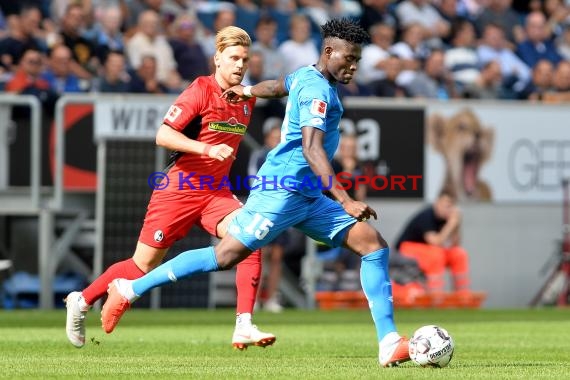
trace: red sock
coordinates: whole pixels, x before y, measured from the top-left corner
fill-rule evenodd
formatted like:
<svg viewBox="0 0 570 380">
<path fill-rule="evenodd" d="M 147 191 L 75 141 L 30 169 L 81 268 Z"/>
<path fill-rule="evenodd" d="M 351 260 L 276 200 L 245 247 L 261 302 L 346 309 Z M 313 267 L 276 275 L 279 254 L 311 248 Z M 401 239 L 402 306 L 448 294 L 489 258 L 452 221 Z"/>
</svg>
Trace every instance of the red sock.
<svg viewBox="0 0 570 380">
<path fill-rule="evenodd" d="M 131 258 L 126 260 L 116 263 L 111 266 L 103 273 L 91 283 L 88 287 L 83 290 L 82 294 L 87 304 L 91 305 L 106 294 L 109 283 L 118 278 L 123 278 L 131 280 L 142 277 L 145 273 L 137 267 L 133 259 Z"/>
<path fill-rule="evenodd" d="M 237 314 L 246 313 L 253 314 L 253 310 L 259 285 L 261 272 L 261 250 L 257 250 L 253 252 L 244 260 L 237 265 L 236 281 L 237 295 L 237 306 L 236 310 Z"/>
</svg>

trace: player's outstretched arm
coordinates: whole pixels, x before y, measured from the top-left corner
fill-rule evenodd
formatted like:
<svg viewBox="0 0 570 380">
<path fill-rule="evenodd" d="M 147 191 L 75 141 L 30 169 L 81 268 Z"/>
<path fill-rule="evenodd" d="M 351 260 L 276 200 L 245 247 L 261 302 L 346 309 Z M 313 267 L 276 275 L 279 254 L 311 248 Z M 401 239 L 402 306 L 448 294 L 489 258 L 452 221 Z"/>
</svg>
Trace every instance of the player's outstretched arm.
<svg viewBox="0 0 570 380">
<path fill-rule="evenodd" d="M 253 86 L 247 86 L 237 85 L 229 88 L 222 93 L 221 97 L 232 103 L 235 103 L 246 100 L 254 96 L 261 98 L 280 98 L 288 95 L 288 91 L 285 87 L 284 78 L 280 78 L 276 80 L 269 80 L 263 81 Z"/>
</svg>

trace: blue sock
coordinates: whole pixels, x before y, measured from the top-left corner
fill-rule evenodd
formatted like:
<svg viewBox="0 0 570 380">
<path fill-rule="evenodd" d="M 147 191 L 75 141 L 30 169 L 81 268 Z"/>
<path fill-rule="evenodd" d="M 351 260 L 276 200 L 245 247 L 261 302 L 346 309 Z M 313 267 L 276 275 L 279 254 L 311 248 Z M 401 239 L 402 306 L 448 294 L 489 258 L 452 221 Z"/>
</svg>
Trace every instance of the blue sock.
<svg viewBox="0 0 570 380">
<path fill-rule="evenodd" d="M 210 247 L 187 251 L 180 254 L 156 268 L 142 277 L 133 281 L 132 286 L 134 292 L 137 296 L 141 296 L 152 288 L 159 286 L 185 278 L 195 274 L 215 271 L 219 269 L 213 247 Z"/>
<path fill-rule="evenodd" d="M 388 271 L 389 248 L 384 248 L 362 257 L 360 274 L 362 287 L 365 294 L 369 302 L 370 309 L 376 328 L 379 342 L 390 332 L 396 332 L 396 329 L 393 318 L 393 305 L 391 284 Z"/>
</svg>

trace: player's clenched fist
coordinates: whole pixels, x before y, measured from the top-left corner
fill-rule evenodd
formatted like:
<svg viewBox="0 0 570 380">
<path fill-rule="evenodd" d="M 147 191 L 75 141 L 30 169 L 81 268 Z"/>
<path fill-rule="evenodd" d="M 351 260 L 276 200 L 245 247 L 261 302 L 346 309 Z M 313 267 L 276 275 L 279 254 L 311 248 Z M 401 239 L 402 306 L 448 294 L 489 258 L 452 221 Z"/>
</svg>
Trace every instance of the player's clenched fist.
<svg viewBox="0 0 570 380">
<path fill-rule="evenodd" d="M 355 218 L 360 222 L 368 220 L 371 216 L 377 219 L 377 215 L 375 211 L 364 202 L 356 201 L 351 199 L 346 201 L 342 203 L 343 208 L 347 213 Z"/>
<path fill-rule="evenodd" d="M 231 103 L 237 103 L 248 99 L 252 96 L 247 96 L 244 92 L 244 86 L 240 85 L 237 85 L 227 89 L 222 93 L 221 98 Z"/>
<path fill-rule="evenodd" d="M 229 158 L 235 159 L 235 156 L 233 154 L 234 149 L 226 144 L 219 144 L 217 145 L 206 145 L 204 150 L 204 154 L 210 157 L 219 161 L 223 161 Z"/>
</svg>

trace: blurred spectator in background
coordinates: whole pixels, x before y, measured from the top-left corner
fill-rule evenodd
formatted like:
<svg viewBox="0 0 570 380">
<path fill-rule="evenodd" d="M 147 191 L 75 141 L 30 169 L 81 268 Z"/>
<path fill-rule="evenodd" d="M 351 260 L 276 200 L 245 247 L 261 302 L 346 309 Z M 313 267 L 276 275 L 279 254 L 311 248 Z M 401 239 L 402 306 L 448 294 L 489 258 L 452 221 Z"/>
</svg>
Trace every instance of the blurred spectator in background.
<svg viewBox="0 0 570 380">
<path fill-rule="evenodd" d="M 289 38 L 289 28 L 290 18 L 297 10 L 297 4 L 295 0 L 261 0 L 260 13 L 262 16 L 267 16 L 273 18 L 277 24 L 277 29 L 276 33 L 277 43 L 280 44 Z"/>
<path fill-rule="evenodd" d="M 41 78 L 45 58 L 42 52 L 36 49 L 30 48 L 24 51 L 13 75 L 5 84 L 4 89 L 7 92 L 26 95 L 34 95 L 39 99 L 44 107 L 44 111 L 48 114 L 53 114 L 55 103 L 57 99 L 57 94 L 51 89 L 49 84 L 45 79 Z"/>
<path fill-rule="evenodd" d="M 235 25 L 236 23 L 235 7 L 232 3 L 220 3 L 218 11 L 214 14 L 213 29 L 202 38 L 200 40 L 204 53 L 209 61 L 210 66 L 210 71 L 214 73 L 214 55 L 216 52 L 216 46 L 215 41 L 217 32 L 222 29 L 228 26 Z"/>
<path fill-rule="evenodd" d="M 554 67 L 550 60 L 542 59 L 534 66 L 532 74 L 532 80 L 523 93 L 523 98 L 526 99 L 536 101 L 543 100 L 544 94 L 553 91 L 552 82 L 553 84 Z"/>
<path fill-rule="evenodd" d="M 49 83 L 51 89 L 59 95 L 66 93 L 73 93 L 86 92 L 90 87 L 88 81 L 81 81 L 72 71 L 72 57 L 70 49 L 64 45 L 56 45 L 51 50 L 48 57 L 47 68 L 42 74 L 41 77 Z"/>
<path fill-rule="evenodd" d="M 314 64 L 318 61 L 319 55 L 319 51 L 316 44 L 311 38 L 311 25 L 309 20 L 304 14 L 295 14 L 291 17 L 289 31 L 290 39 L 284 42 L 279 46 L 278 50 L 284 61 L 284 73 L 290 73 L 301 67 Z"/>
<path fill-rule="evenodd" d="M 264 141 L 263 146 L 253 151 L 250 156 L 248 164 L 248 175 L 256 175 L 258 170 L 265 161 L 269 151 L 279 144 L 280 140 L 280 131 L 283 119 L 278 117 L 269 117 L 264 121 L 262 129 Z"/>
<path fill-rule="evenodd" d="M 277 23 L 273 18 L 265 16 L 260 18 L 255 29 L 255 37 L 256 41 L 252 44 L 251 52 L 260 52 L 263 56 L 264 70 L 263 79 L 276 79 L 283 75 L 285 75 L 283 58 L 277 48 Z"/>
<path fill-rule="evenodd" d="M 22 53 L 17 66 L 4 86 L 4 91 L 11 92 L 20 93 L 25 89 L 29 87 L 44 90 L 49 90 L 49 83 L 45 80 L 41 78 L 41 73 L 43 72 L 44 56 L 40 50 L 33 48 L 28 48 Z"/>
<path fill-rule="evenodd" d="M 390 53 L 397 56 L 401 59 L 402 69 L 397 79 L 399 85 L 405 86 L 412 80 L 416 73 L 421 67 L 421 63 L 429 54 L 429 50 L 424 41 L 424 29 L 419 23 L 413 23 L 406 26 L 403 32 L 402 39 L 394 44 L 390 49 Z"/>
<path fill-rule="evenodd" d="M 489 0 L 458 0 L 457 5 L 458 9 L 458 13 L 467 19 L 473 22 L 480 15 L 487 4 Z"/>
<path fill-rule="evenodd" d="M 70 3 L 67 7 L 60 23 L 60 34 L 64 45 L 68 47 L 72 53 L 73 60 L 72 64 L 72 71 L 80 78 L 90 80 L 99 68 L 100 64 L 95 52 L 95 46 L 92 41 L 83 36 L 82 32 L 85 24 L 84 8 L 78 3 Z"/>
<path fill-rule="evenodd" d="M 276 18 L 274 15 L 277 13 L 279 13 L 283 15 L 288 14 L 290 15 L 298 10 L 298 6 L 296 0 L 260 0 L 262 13 L 265 13 L 271 17 Z"/>
<path fill-rule="evenodd" d="M 410 96 L 406 88 L 398 83 L 397 79 L 402 71 L 403 64 L 401 59 L 394 55 L 387 58 L 384 66 L 385 78 L 371 82 L 369 85 L 370 90 L 373 96 L 396 98 Z"/>
<path fill-rule="evenodd" d="M 23 7 L 18 15 L 12 16 L 12 22 L 8 23 L 8 35 L 4 39 L 0 40 L 0 62 L 4 68 L 8 71 L 14 70 L 18 67 L 20 59 L 25 51 L 29 49 L 34 49 L 45 52 L 47 48 L 46 41 L 36 36 L 35 31 L 38 29 L 41 22 L 41 13 L 38 7 Z"/>
<path fill-rule="evenodd" d="M 158 15 L 155 11 L 149 10 L 140 14 L 139 21 L 137 25 L 137 31 L 127 43 L 127 56 L 131 66 L 137 71 L 142 64 L 143 57 L 153 56 L 156 62 L 156 74 L 157 80 L 175 91 L 179 90 L 181 86 L 181 80 L 177 70 L 176 61 L 171 47 L 162 31 Z"/>
<path fill-rule="evenodd" d="M 305 14 L 317 25 L 322 25 L 327 22 L 330 18 L 330 14 L 332 2 L 328 2 L 324 0 L 297 0 L 297 3 L 301 11 Z"/>
<path fill-rule="evenodd" d="M 370 40 L 371 43 L 363 47 L 362 52 L 362 56 L 357 74 L 359 75 L 355 78 L 359 83 L 367 85 L 375 80 L 383 79 L 385 76 L 385 68 L 386 60 L 390 55 L 389 51 L 394 42 L 395 30 L 392 26 L 381 23 L 378 23 L 371 26 L 369 30 Z"/>
<path fill-rule="evenodd" d="M 1 8 L 0 9 L 0 40 L 1 40 L 8 36 L 8 24 L 3 12 Z"/>
<path fill-rule="evenodd" d="M 264 60 L 264 55 L 259 51 L 250 51 L 250 55 L 248 63 L 248 69 L 242 81 L 243 85 L 254 85 L 266 79 L 264 76 L 266 64 Z M 270 99 L 261 99 L 257 99 L 256 105 L 263 106 L 268 115 L 283 115 L 285 108 L 285 98 L 281 99 L 276 98 Z"/>
<path fill-rule="evenodd" d="M 78 5 L 80 8 L 86 23 L 91 23 L 87 18 L 94 14 L 93 5 L 99 3 L 106 1 L 108 2 L 112 0 L 49 0 L 50 6 L 50 10 L 49 14 L 51 20 L 57 24 L 61 24 L 63 18 L 64 18 L 68 8 L 70 4 Z M 116 0 L 115 2 L 120 1 Z"/>
<path fill-rule="evenodd" d="M 262 265 L 265 272 L 260 286 L 261 292 L 259 299 L 263 309 L 271 312 L 278 313 L 283 310 L 279 297 L 278 291 L 282 275 L 283 258 L 289 237 L 287 229 L 270 244 L 262 248 L 262 256 L 265 261 L 269 261 L 268 265 Z M 281 135 L 282 118 L 275 117 L 271 117 L 265 120 L 262 128 L 264 139 L 264 145 L 258 149 L 253 151 L 250 157 L 248 165 L 248 176 L 256 176 L 259 169 L 265 161 L 269 151 L 279 144 Z"/>
<path fill-rule="evenodd" d="M 474 26 L 468 20 L 461 20 L 452 23 L 452 33 L 451 46 L 445 52 L 444 62 L 447 69 L 451 71 L 452 76 L 457 85 L 460 92 L 467 86 L 471 85 L 476 81 L 480 74 L 479 67 L 480 67 L 478 55 L 476 49 L 476 38 Z"/>
<path fill-rule="evenodd" d="M 259 4 L 258 0 L 234 0 L 236 7 L 235 11 L 236 19 L 236 26 L 240 27 L 246 31 L 250 36 L 254 36 L 255 29 L 257 24 L 260 17 Z"/>
<path fill-rule="evenodd" d="M 552 35 L 557 36 L 561 34 L 565 24 L 570 23 L 570 4 L 565 0 L 544 0 L 542 3 L 542 9 L 547 19 L 547 25 Z"/>
<path fill-rule="evenodd" d="M 542 100 L 546 102 L 553 103 L 570 102 L 570 61 L 561 61 L 555 69 L 553 76 L 553 87 L 552 91 L 544 93 Z"/>
<path fill-rule="evenodd" d="M 570 21 L 564 25 L 561 31 L 560 35 L 557 37 L 556 42 L 557 50 L 564 60 L 570 61 Z"/>
<path fill-rule="evenodd" d="M 168 41 L 172 49 L 176 64 L 177 70 L 182 80 L 188 83 L 192 82 L 196 77 L 209 75 L 210 71 L 209 61 L 204 52 L 200 43 L 197 43 L 196 36 L 198 25 L 194 17 L 188 14 L 181 14 L 176 18 L 171 26 L 171 35 Z"/>
<path fill-rule="evenodd" d="M 430 47 L 442 47 L 442 39 L 448 37 L 450 30 L 450 24 L 444 19 L 433 5 L 427 0 L 404 0 L 397 5 L 396 12 L 401 28 L 405 28 L 413 24 L 421 26 L 422 31 L 422 35 Z"/>
<path fill-rule="evenodd" d="M 125 93 L 130 91 L 130 78 L 127 73 L 126 59 L 123 53 L 118 51 L 110 51 L 107 55 L 103 65 L 102 74 L 95 79 L 92 86 L 95 91 L 106 93 Z"/>
<path fill-rule="evenodd" d="M 362 97 L 371 96 L 372 94 L 370 87 L 367 85 L 359 83 L 358 79 L 359 75 L 359 71 L 356 71 L 353 76 L 353 80 L 351 80 L 348 84 L 340 83 L 337 84 L 337 90 L 339 98 L 342 99 L 349 96 L 355 96 Z"/>
<path fill-rule="evenodd" d="M 513 51 L 508 48 L 508 43 L 500 26 L 490 23 L 485 26 L 480 44 L 477 50 L 479 61 L 484 64 L 490 61 L 499 61 L 501 68 L 501 72 L 505 82 L 505 86 L 510 89 L 516 94 L 520 94 L 530 81 L 531 77 L 531 73 L 530 69 Z"/>
<path fill-rule="evenodd" d="M 141 14 L 148 11 L 152 11 L 157 14 L 159 27 L 165 29 L 169 21 L 168 16 L 161 13 L 163 0 L 121 0 L 126 4 L 122 7 L 125 13 L 125 23 L 124 27 L 126 36 L 129 37 L 136 33 L 138 26 Z"/>
<path fill-rule="evenodd" d="M 546 59 L 555 65 L 562 59 L 558 53 L 549 31 L 544 14 L 538 11 L 534 11 L 527 15 L 525 25 L 526 39 L 517 45 L 516 53 L 526 65 L 532 68 L 541 60 Z"/>
<path fill-rule="evenodd" d="M 516 96 L 512 91 L 505 86 L 500 64 L 498 61 L 490 61 L 482 65 L 480 73 L 474 82 L 467 84 L 462 90 L 462 97 L 469 99 L 512 99 Z"/>
<path fill-rule="evenodd" d="M 456 198 L 451 192 L 443 190 L 433 204 L 420 211 L 409 220 L 399 238 L 396 245 L 400 253 L 404 256 L 415 259 L 426 276 L 428 291 L 434 293 L 443 292 L 445 287 L 445 270 L 449 267 L 453 280 L 453 290 L 458 291 L 468 291 L 470 286 L 468 253 L 460 246 L 461 240 L 460 232 L 461 228 L 461 212 L 456 205 Z"/>
<path fill-rule="evenodd" d="M 369 31 L 372 26 L 380 23 L 391 27 L 393 31 L 399 30 L 399 26 L 397 17 L 394 12 L 393 8 L 391 6 L 393 2 L 392 0 L 362 0 L 362 13 L 359 20 L 360 24 L 364 30 Z"/>
<path fill-rule="evenodd" d="M 557 66 L 554 73 L 553 84 L 557 92 L 570 92 L 570 61 L 561 61 Z"/>
<path fill-rule="evenodd" d="M 184 14 L 195 15 L 196 7 L 196 0 L 162 0 L 160 8 L 160 11 L 172 19 L 170 20 L 174 20 L 176 16 Z M 121 0 L 119 1 L 125 1 Z"/>
<path fill-rule="evenodd" d="M 488 24 L 492 24 L 502 30 L 506 39 L 505 46 L 513 50 L 516 44 L 523 41 L 525 37 L 525 34 L 518 13 L 511 8 L 512 0 L 489 0 L 487 6 L 484 7 L 482 12 L 476 19 L 476 27 L 478 35 L 483 35 Z"/>
<path fill-rule="evenodd" d="M 6 19 L 9 19 L 13 17 L 18 15 L 21 9 L 22 4 L 18 1 L 10 0 L 0 0 L 0 7 Z M 40 0 L 38 1 L 42 1 L 44 0 Z"/>
<path fill-rule="evenodd" d="M 264 80 L 264 67 L 265 65 L 263 53 L 257 52 L 250 53 L 248 64 L 248 70 L 245 75 L 242 81 L 243 85 L 254 85 Z"/>
<path fill-rule="evenodd" d="M 136 93 L 146 93 L 163 94 L 169 92 L 169 88 L 159 80 L 157 73 L 157 61 L 154 55 L 146 55 L 141 58 L 141 62 L 137 69 L 131 74 L 131 79 L 129 88 L 129 92 Z"/>
<path fill-rule="evenodd" d="M 95 53 L 101 63 L 105 61 L 107 54 L 111 51 L 124 51 L 125 47 L 121 27 L 123 23 L 123 18 L 121 10 L 118 6 L 109 6 L 101 9 L 97 19 L 97 23 L 95 27 L 94 35 L 95 49 Z"/>
<path fill-rule="evenodd" d="M 424 98 L 446 100 L 457 97 L 457 93 L 452 75 L 445 66 L 444 61 L 444 51 L 436 49 L 432 51 L 425 61 L 423 69 L 418 72 L 406 87 L 411 97 L 420 98 Z"/>
<path fill-rule="evenodd" d="M 441 39 L 445 45 L 449 45 L 450 41 L 453 37 L 453 32 L 452 25 L 460 21 L 467 20 L 465 16 L 458 13 L 459 9 L 457 0 L 441 0 L 438 2 L 434 2 L 434 5 L 441 16 L 447 23 L 449 27 L 448 31 L 445 35 L 441 36 Z"/>
</svg>

